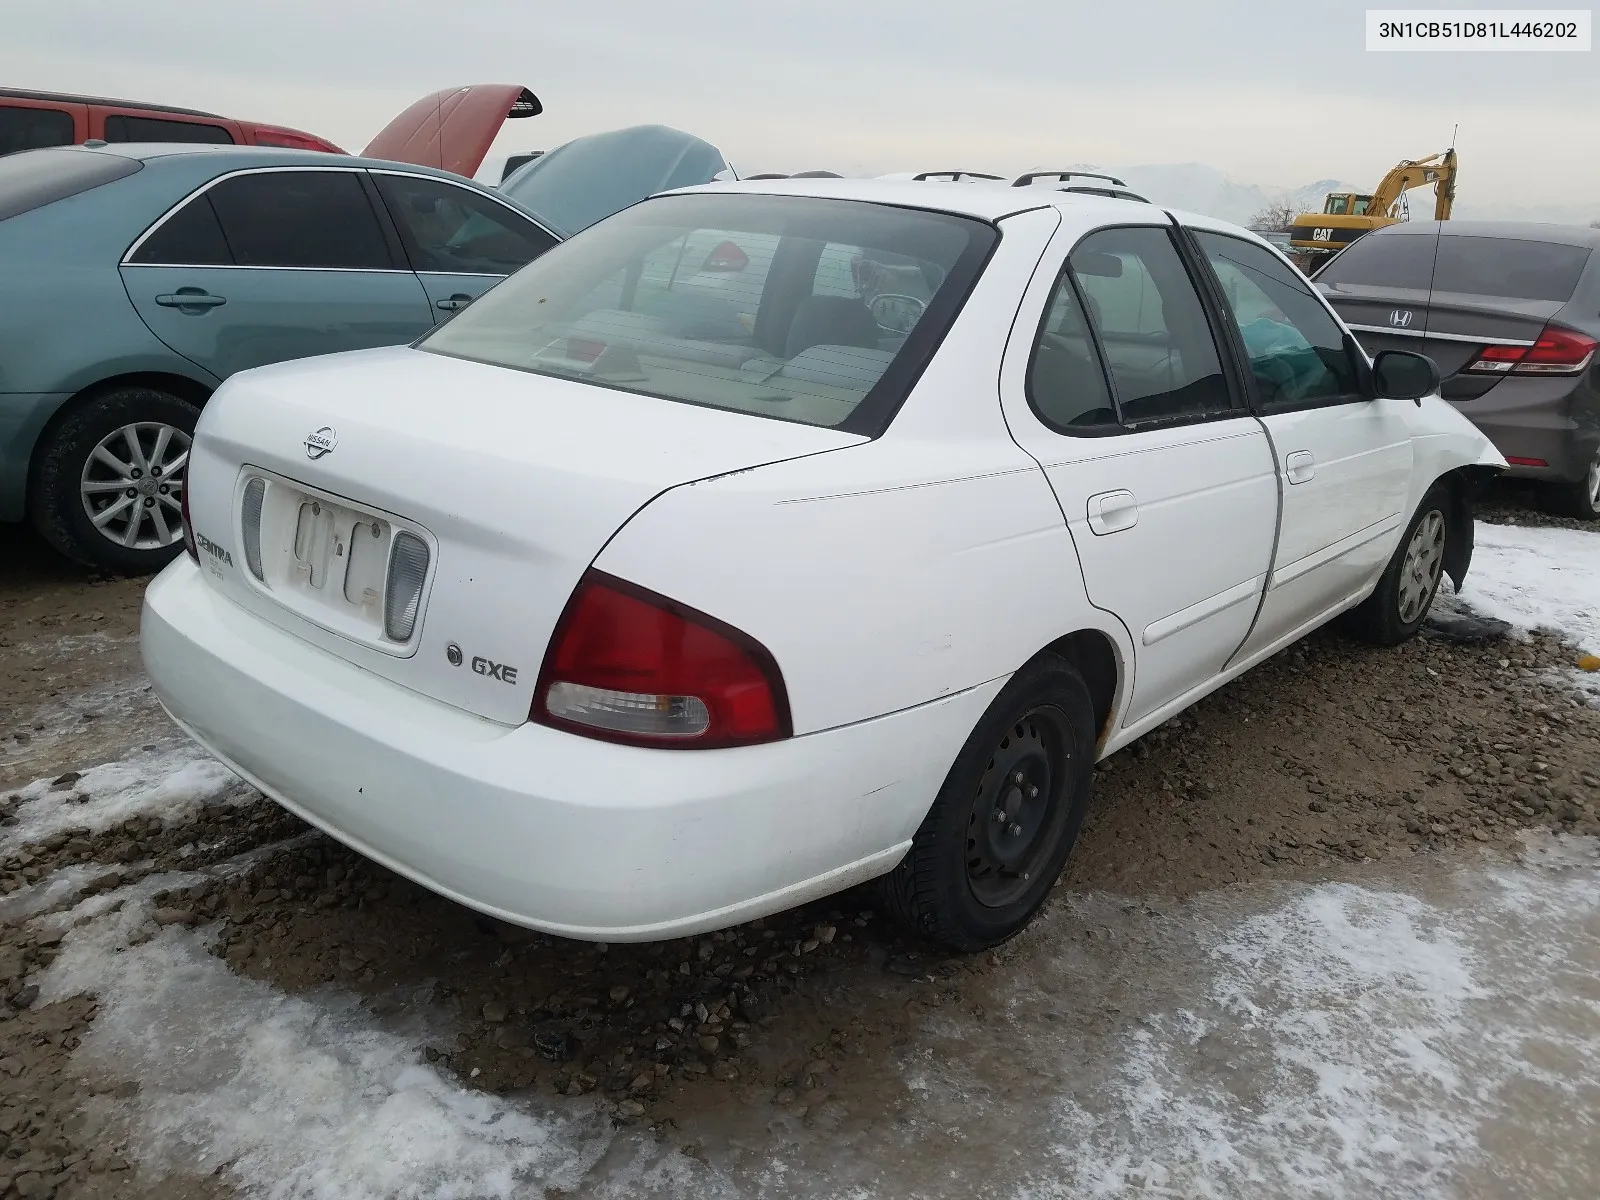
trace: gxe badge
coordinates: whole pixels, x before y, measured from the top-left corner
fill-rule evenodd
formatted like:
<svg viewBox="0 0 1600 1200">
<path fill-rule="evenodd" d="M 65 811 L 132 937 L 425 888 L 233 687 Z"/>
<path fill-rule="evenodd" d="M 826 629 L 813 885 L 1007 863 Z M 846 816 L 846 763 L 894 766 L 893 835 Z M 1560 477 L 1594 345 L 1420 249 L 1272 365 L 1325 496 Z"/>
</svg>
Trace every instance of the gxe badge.
<svg viewBox="0 0 1600 1200">
<path fill-rule="evenodd" d="M 480 656 L 474 656 L 471 660 L 471 668 L 475 673 L 510 684 L 516 685 L 519 669 L 513 666 L 496 662 Z M 446 658 L 453 667 L 459 667 L 464 659 L 463 651 L 456 643 L 449 643 L 446 648 Z"/>
<path fill-rule="evenodd" d="M 337 442 L 336 430 L 330 426 L 325 426 L 307 435 L 303 442 L 308 458 L 317 460 L 332 452 L 336 448 Z"/>
</svg>

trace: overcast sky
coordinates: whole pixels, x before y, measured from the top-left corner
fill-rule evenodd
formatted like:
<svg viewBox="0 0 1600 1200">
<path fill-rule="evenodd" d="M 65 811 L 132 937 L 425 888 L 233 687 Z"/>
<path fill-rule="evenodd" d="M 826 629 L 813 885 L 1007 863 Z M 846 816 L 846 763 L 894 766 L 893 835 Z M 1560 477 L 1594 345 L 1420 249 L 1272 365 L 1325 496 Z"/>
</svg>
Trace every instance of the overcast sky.
<svg viewBox="0 0 1600 1200">
<path fill-rule="evenodd" d="M 587 0 L 557 4 L 509 0 L 5 0 L 0 83 L 191 106 L 310 130 L 355 151 L 408 102 L 441 86 L 490 81 L 526 83 L 543 99 L 545 115 L 508 124 L 494 152 L 547 148 L 581 133 L 645 122 L 669 123 L 718 143 L 741 172 L 829 168 L 847 173 L 956 167 L 1016 171 L 1042 165 L 1204 162 L 1249 182 L 1293 186 L 1332 177 L 1370 186 L 1395 161 L 1443 150 L 1459 122 L 1460 195 L 1496 205 L 1555 200 L 1600 204 L 1600 54 L 1378 54 L 1364 51 L 1364 2 L 1259 0 L 1142 3 L 1132 0 L 812 0 L 780 6 L 758 0 Z"/>
</svg>

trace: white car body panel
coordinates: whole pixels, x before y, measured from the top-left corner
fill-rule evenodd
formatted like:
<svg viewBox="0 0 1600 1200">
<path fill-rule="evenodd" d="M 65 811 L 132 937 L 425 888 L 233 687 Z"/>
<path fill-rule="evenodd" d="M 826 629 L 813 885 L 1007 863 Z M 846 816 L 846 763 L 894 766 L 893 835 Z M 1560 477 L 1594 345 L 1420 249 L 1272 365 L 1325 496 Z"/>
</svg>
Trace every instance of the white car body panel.
<svg viewBox="0 0 1600 1200">
<path fill-rule="evenodd" d="M 898 861 L 964 737 L 1002 686 L 1000 681 L 903 712 L 822 734 L 755 746 L 687 753 L 616 746 L 528 723 L 511 729 L 401 688 L 264 623 L 205 584 L 200 568 L 180 557 L 147 591 L 142 631 L 144 656 L 157 694 L 191 735 L 289 810 L 402 875 L 500 919 L 568 937 L 621 942 L 683 936 L 775 912 L 879 875 Z"/>
<path fill-rule="evenodd" d="M 507 724 L 526 720 L 544 647 L 579 578 L 611 535 L 655 496 L 680 483 L 779 460 L 859 444 L 864 438 L 797 424 L 761 420 L 457 360 L 403 347 L 287 363 L 237 375 L 205 409 L 197 434 L 191 505 L 197 531 L 230 554 L 230 566 L 207 554 L 217 587 L 260 617 L 404 686 Z M 289 611 L 247 574 L 237 521 L 236 485 L 247 463 L 380 512 L 402 514 L 437 542 L 421 631 L 404 657 L 362 644 Z M 515 683 L 494 686 L 446 661 L 447 644 L 516 669 Z M 308 460 L 304 438 L 323 426 L 336 430 L 338 447 L 320 459 Z M 476 424 L 457 421 L 441 399 L 464 387 L 472 392 Z M 484 426 L 518 431 L 513 438 L 482 436 Z"/>
<path fill-rule="evenodd" d="M 976 183 L 947 189 L 872 180 L 750 181 L 695 190 L 828 196 L 963 213 L 999 223 L 1004 235 L 950 330 L 886 431 L 872 439 L 401 349 L 298 362 L 235 376 L 209 404 L 196 435 L 189 489 L 202 566 L 180 558 L 146 593 L 143 652 L 158 696 L 185 729 L 287 807 L 393 869 L 481 911 L 552 933 L 605 940 L 676 936 L 747 920 L 884 873 L 900 860 L 966 738 L 1009 677 L 1042 650 L 1072 636 L 1099 639 L 1117 670 L 1097 750 L 1109 754 L 1370 592 L 1422 495 L 1457 467 L 1504 465 L 1485 438 L 1437 396 L 1081 438 L 1057 436 L 1034 417 L 1023 390 L 1033 340 L 1060 263 L 1081 236 L 1106 225 L 1164 223 L 1154 205 Z M 769 649 L 784 677 L 795 736 L 762 745 L 691 751 L 626 747 L 526 722 L 535 684 L 556 621 L 590 565 L 728 623 Z M 425 534 L 434 553 L 418 631 L 405 646 L 374 646 L 281 603 L 244 570 L 238 493 L 247 464 Z M 515 682 L 492 682 L 450 663 L 447 645 L 517 667 Z M 1116 505 L 1090 513 L 1090 498 L 1132 492 L 1138 520 L 1119 529 Z M 337 451 L 308 458 L 305 438 L 325 425 L 337 430 Z M 1316 464 L 1309 480 L 1290 483 L 1288 455 L 1305 450 Z M 1219 222 L 1178 216 L 1190 224 L 1250 237 Z"/>
</svg>

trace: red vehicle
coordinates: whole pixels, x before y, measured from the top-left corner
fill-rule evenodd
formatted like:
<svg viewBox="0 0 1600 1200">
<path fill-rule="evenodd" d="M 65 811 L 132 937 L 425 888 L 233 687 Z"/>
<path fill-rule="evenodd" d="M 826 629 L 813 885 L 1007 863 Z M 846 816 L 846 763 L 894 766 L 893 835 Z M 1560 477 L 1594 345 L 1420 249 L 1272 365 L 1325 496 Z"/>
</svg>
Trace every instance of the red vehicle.
<svg viewBox="0 0 1600 1200">
<path fill-rule="evenodd" d="M 234 119 L 198 110 L 88 96 L 0 88 L 0 154 L 98 140 L 110 143 L 177 142 L 256 145 L 345 153 L 340 147 L 313 134 L 280 126 Z M 543 109 L 537 97 L 523 85 L 483 84 L 443 89 L 415 102 L 386 126 L 363 152 L 367 156 L 431 166 L 470 176 L 477 170 L 505 119 L 537 116 Z"/>
</svg>

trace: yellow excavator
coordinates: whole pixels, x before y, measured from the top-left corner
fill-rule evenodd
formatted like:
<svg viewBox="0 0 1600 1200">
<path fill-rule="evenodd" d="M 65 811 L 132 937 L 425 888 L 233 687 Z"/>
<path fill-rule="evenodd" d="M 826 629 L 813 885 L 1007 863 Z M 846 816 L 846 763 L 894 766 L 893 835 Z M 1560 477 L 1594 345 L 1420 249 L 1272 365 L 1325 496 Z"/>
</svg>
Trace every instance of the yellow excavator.
<svg viewBox="0 0 1600 1200">
<path fill-rule="evenodd" d="M 1456 151 L 1452 148 L 1419 161 L 1402 161 L 1387 173 L 1372 194 L 1329 193 L 1322 213 L 1306 213 L 1295 217 L 1290 230 L 1290 247 L 1310 258 L 1317 258 L 1336 252 L 1371 230 L 1401 221 L 1400 204 L 1405 192 L 1428 183 L 1435 184 L 1434 220 L 1445 220 L 1450 217 L 1454 199 L 1457 168 Z"/>
</svg>

